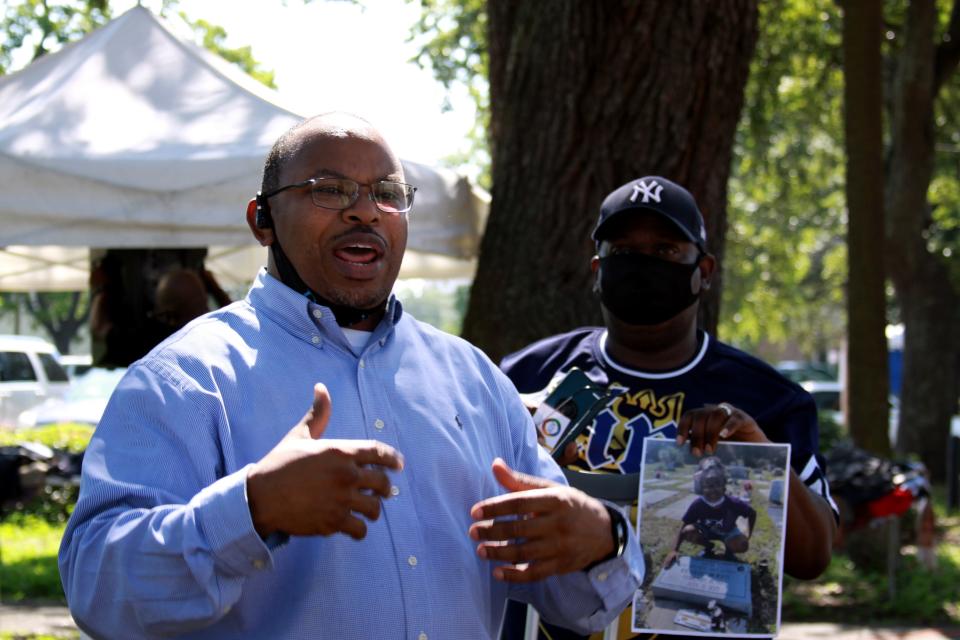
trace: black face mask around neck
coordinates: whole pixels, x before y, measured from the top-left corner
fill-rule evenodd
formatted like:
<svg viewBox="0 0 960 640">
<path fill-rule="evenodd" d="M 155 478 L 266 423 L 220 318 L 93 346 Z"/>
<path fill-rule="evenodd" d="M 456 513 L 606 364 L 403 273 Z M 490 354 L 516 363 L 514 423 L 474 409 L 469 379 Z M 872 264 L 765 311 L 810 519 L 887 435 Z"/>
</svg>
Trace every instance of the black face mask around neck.
<svg viewBox="0 0 960 640">
<path fill-rule="evenodd" d="M 624 253 L 605 256 L 600 259 L 599 293 L 602 303 L 616 317 L 627 324 L 642 325 L 655 325 L 670 319 L 694 303 L 700 295 L 691 291 L 691 279 L 700 262 L 701 256 L 692 264 L 676 263 L 637 253 Z"/>
<path fill-rule="evenodd" d="M 333 303 L 318 294 L 308 287 L 299 275 L 280 245 L 279 240 L 274 237 L 274 242 L 269 246 L 282 282 L 289 287 L 318 304 L 328 307 L 341 327 L 350 327 L 386 308 L 386 299 L 371 309 L 361 309 Z"/>
</svg>

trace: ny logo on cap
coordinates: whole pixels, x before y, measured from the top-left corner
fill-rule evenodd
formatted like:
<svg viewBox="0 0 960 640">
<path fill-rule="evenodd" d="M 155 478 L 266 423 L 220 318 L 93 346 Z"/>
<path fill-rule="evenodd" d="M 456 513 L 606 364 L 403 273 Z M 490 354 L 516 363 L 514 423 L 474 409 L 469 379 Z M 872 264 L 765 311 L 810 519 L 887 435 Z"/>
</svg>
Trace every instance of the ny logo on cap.
<svg viewBox="0 0 960 640">
<path fill-rule="evenodd" d="M 651 181 L 649 184 L 642 180 L 633 186 L 633 191 L 629 199 L 632 202 L 636 202 L 638 196 L 643 195 L 642 203 L 648 203 L 651 199 L 658 203 L 662 202 L 661 201 L 660 195 L 664 187 L 655 180 Z"/>
</svg>

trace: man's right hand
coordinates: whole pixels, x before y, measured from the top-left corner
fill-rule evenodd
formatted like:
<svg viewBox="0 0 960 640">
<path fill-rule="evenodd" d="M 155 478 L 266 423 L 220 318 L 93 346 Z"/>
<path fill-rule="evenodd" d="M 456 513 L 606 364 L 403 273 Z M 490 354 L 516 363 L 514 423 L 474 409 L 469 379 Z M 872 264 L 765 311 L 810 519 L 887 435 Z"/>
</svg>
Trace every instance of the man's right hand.
<svg viewBox="0 0 960 640">
<path fill-rule="evenodd" d="M 264 537 L 278 531 L 291 535 L 330 535 L 341 532 L 359 540 L 366 536 L 367 526 L 358 514 L 375 521 L 380 515 L 380 499 L 389 497 L 391 483 L 384 469 L 403 470 L 403 456 L 390 446 L 376 440 L 346 440 L 322 439 L 331 414 L 331 400 L 326 387 L 318 383 L 314 388 L 314 404 L 299 423 L 265 456 L 252 467 L 247 478 L 247 496 L 253 523 L 259 535 Z"/>
</svg>

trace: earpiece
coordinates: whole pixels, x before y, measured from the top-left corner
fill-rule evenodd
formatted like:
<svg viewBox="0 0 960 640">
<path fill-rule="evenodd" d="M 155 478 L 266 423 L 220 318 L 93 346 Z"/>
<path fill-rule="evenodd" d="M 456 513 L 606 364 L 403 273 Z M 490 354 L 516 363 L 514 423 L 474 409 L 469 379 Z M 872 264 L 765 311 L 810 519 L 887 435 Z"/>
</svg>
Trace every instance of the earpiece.
<svg viewBox="0 0 960 640">
<path fill-rule="evenodd" d="M 259 192 L 256 197 L 256 204 L 257 208 L 255 220 L 256 227 L 260 229 L 269 229 L 273 228 L 273 222 L 272 217 L 267 199 L 266 199 Z"/>
</svg>

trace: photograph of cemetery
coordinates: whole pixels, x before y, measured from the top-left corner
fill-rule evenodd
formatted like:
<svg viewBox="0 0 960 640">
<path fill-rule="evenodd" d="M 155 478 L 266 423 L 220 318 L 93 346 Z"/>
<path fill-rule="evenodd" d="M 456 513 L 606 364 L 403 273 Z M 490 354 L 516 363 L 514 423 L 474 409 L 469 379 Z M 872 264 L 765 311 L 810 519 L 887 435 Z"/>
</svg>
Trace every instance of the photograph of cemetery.
<svg viewBox="0 0 960 640">
<path fill-rule="evenodd" d="M 779 632 L 785 514 L 789 457 L 789 445 L 762 445 L 720 442 L 714 455 L 694 457 L 687 446 L 678 447 L 673 439 L 647 438 L 641 475 L 637 526 L 648 568 L 642 588 L 634 595 L 633 631 L 702 635 L 775 635 Z"/>
</svg>

